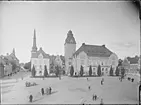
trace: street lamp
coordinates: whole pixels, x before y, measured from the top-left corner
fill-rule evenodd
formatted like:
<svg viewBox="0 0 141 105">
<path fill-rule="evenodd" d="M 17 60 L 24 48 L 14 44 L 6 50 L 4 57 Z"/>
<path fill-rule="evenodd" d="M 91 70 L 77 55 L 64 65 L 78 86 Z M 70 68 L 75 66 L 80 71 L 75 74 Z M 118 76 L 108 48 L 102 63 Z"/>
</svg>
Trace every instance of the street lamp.
<svg viewBox="0 0 141 105">
<path fill-rule="evenodd" d="M 141 90 L 141 81 L 140 83 L 141 79 L 141 74 L 140 72 L 140 76 L 139 87 L 139 105 L 141 104 L 141 98 L 140 100 L 141 96 L 140 98 Z M 141 1 L 139 1 L 139 13 L 140 25 L 141 25 Z M 140 30 L 140 46 L 141 44 L 141 29 Z M 139 27 L 141 28 L 141 26 Z M 139 69 L 140 71 L 140 68 Z"/>
</svg>

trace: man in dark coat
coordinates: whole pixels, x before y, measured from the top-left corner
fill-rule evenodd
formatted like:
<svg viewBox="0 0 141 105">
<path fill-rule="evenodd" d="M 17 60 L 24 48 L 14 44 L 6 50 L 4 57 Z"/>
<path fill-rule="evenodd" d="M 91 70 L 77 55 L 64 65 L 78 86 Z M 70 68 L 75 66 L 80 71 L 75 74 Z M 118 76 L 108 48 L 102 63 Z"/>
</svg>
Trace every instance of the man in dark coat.
<svg viewBox="0 0 141 105">
<path fill-rule="evenodd" d="M 33 100 L 33 96 L 31 94 L 29 97 L 29 102 L 32 102 Z"/>
<path fill-rule="evenodd" d="M 88 86 L 89 91 L 90 90 L 90 86 Z"/>
<path fill-rule="evenodd" d="M 44 94 L 44 89 L 42 87 L 41 92 L 43 96 Z"/>
<path fill-rule="evenodd" d="M 50 86 L 49 88 L 49 94 L 51 94 L 51 90 L 52 90 Z"/>
</svg>

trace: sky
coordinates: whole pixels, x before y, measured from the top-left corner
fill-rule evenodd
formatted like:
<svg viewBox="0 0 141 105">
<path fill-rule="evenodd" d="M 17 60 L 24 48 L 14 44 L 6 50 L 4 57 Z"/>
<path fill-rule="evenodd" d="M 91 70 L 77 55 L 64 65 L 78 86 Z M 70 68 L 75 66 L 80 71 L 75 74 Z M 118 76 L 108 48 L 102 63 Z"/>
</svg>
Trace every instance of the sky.
<svg viewBox="0 0 141 105">
<path fill-rule="evenodd" d="M 38 49 L 41 47 L 48 54 L 53 55 L 64 55 L 64 43 L 67 36 L 68 31 L 71 30 L 76 41 L 76 50 L 84 43 L 92 45 L 101 45 L 105 44 L 108 49 L 117 54 L 118 58 L 122 59 L 128 56 L 132 57 L 140 54 L 140 21 L 138 15 L 138 13 L 129 2 L 118 1 L 108 2 L 105 1 L 101 2 L 96 1 L 94 2 L 87 1 L 79 2 L 54 2 L 56 1 L 50 2 L 28 2 L 30 1 L 24 2 L 2 2 L 1 0 L 0 5 L 0 55 L 5 55 L 12 52 L 13 48 L 15 48 L 16 55 L 20 62 L 26 62 L 30 61 L 32 45 L 33 45 L 33 38 L 34 28 L 36 31 L 36 41 Z"/>
</svg>

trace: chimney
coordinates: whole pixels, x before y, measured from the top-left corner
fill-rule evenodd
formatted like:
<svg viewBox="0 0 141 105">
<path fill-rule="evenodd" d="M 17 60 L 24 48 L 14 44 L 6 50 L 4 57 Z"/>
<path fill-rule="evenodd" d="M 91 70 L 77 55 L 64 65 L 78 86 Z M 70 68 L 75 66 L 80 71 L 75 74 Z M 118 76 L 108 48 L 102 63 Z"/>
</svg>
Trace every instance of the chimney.
<svg viewBox="0 0 141 105">
<path fill-rule="evenodd" d="M 104 45 L 101 46 L 105 47 L 105 43 Z"/>
<path fill-rule="evenodd" d="M 86 45 L 84 44 L 86 43 L 82 43 L 82 46 Z"/>
</svg>

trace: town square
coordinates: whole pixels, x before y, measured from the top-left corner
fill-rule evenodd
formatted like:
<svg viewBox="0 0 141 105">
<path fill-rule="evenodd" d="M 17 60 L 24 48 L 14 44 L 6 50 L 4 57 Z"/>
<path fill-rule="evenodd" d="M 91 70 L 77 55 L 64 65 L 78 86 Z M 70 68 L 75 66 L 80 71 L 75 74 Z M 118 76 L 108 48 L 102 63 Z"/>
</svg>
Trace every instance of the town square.
<svg viewBox="0 0 141 105">
<path fill-rule="evenodd" d="M 139 104 L 140 98 L 140 74 L 141 76 L 140 61 L 141 57 L 140 52 L 140 32 L 139 23 L 140 19 L 136 9 L 131 2 L 53 2 L 3 2 L 0 4 L 2 24 L 0 28 L 1 40 L 0 64 L 0 68 L 1 104 L 102 104 Z"/>
</svg>

